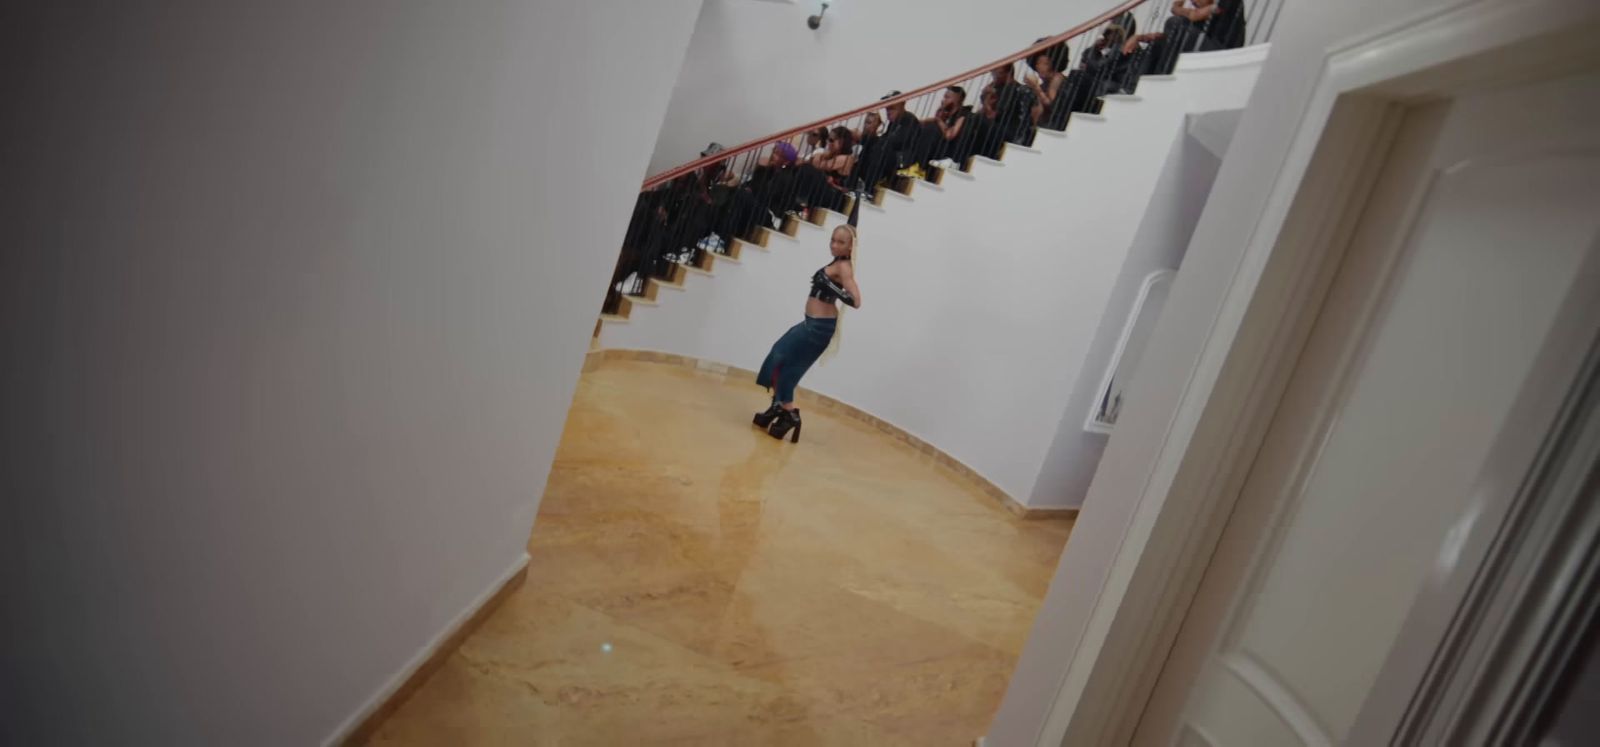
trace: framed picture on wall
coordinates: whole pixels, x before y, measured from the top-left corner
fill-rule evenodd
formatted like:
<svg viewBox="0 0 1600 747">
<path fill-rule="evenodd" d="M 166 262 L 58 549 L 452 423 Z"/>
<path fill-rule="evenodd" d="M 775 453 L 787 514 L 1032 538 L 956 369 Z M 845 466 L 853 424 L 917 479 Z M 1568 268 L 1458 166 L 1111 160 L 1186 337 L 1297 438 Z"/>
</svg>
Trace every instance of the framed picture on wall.
<svg viewBox="0 0 1600 747">
<path fill-rule="evenodd" d="M 1084 426 L 1086 431 L 1110 434 L 1126 402 L 1127 390 L 1153 330 L 1165 305 L 1175 272 L 1169 268 L 1151 272 L 1143 281 L 1103 377 L 1094 402 Z"/>
</svg>

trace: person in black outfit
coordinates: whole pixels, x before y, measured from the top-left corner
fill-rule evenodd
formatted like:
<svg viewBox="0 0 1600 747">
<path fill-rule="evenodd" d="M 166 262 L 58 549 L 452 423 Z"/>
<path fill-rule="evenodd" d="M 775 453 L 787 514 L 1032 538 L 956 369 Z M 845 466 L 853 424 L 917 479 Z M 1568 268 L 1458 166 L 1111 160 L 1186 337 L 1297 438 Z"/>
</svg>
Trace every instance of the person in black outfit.
<svg viewBox="0 0 1600 747">
<path fill-rule="evenodd" d="M 1114 22 L 1104 27 L 1100 38 L 1092 45 L 1084 50 L 1080 59 L 1080 75 L 1076 81 L 1069 78 L 1069 83 L 1080 82 L 1082 89 L 1073 91 L 1074 100 L 1071 106 L 1073 111 L 1094 112 L 1094 100 L 1108 94 L 1132 92 L 1138 75 L 1130 75 L 1133 61 L 1127 51 L 1129 40 L 1132 36 L 1129 24 Z"/>
<path fill-rule="evenodd" d="M 856 155 L 860 155 L 867 145 L 881 136 L 883 127 L 881 115 L 875 111 L 867 113 L 864 117 L 862 127 L 855 133 Z"/>
<path fill-rule="evenodd" d="M 962 138 L 967 132 L 967 120 L 973 116 L 971 106 L 965 106 L 966 90 L 959 86 L 950 86 L 945 91 L 939 107 L 933 116 L 922 122 L 922 136 L 924 143 L 920 150 L 920 162 L 926 170 L 932 161 L 948 158 L 958 163 L 964 163 L 970 147 L 968 138 Z"/>
<path fill-rule="evenodd" d="M 1173 15 L 1185 17 L 1201 35 L 1197 51 L 1210 51 L 1243 47 L 1246 35 L 1246 23 L 1243 0 L 1194 0 L 1195 8 L 1182 8 L 1182 0 L 1176 0 L 1173 5 Z"/>
<path fill-rule="evenodd" d="M 1005 141 L 1023 145 L 1031 144 L 1033 137 L 1031 115 L 1034 99 L 1032 90 L 1015 80 L 1013 65 L 1009 63 L 995 67 L 991 72 L 991 81 L 986 90 L 994 92 L 996 115 L 993 121 L 995 128 L 994 135 Z M 993 150 L 998 150 L 997 143 Z"/>
<path fill-rule="evenodd" d="M 1066 76 L 1055 67 L 1054 57 L 1048 51 L 1038 53 L 1029 62 L 1035 74 L 1029 77 L 1026 84 L 1034 95 L 1035 102 L 1030 113 L 1031 119 L 1035 126 L 1045 127 L 1054 130 L 1064 129 L 1070 111 L 1067 106 Z"/>
<path fill-rule="evenodd" d="M 1174 0 L 1171 7 L 1171 15 L 1166 21 L 1160 34 L 1140 37 L 1140 41 L 1147 45 L 1145 49 L 1147 61 L 1142 65 L 1144 72 L 1166 74 L 1174 69 L 1178 55 L 1185 52 L 1231 49 L 1243 46 L 1246 38 L 1246 18 L 1242 0 L 1192 0 L 1192 8 L 1187 0 Z"/>
<path fill-rule="evenodd" d="M 967 142 L 968 156 L 979 155 L 990 158 L 999 158 L 1000 144 L 1004 142 L 1000 134 L 1000 115 L 998 103 L 998 95 L 992 87 L 985 87 L 980 94 L 980 106 L 964 127 L 969 132 L 964 138 Z"/>
<path fill-rule="evenodd" d="M 824 148 L 815 152 L 809 161 L 797 167 L 796 174 L 802 199 L 808 207 L 840 211 L 847 199 L 844 189 L 852 172 L 855 158 L 852 154 L 854 134 L 845 127 L 836 127 L 830 132 Z"/>
<path fill-rule="evenodd" d="M 715 232 L 729 242 L 735 238 L 749 238 L 757 226 L 775 227 L 775 217 L 780 217 L 786 212 L 799 207 L 800 194 L 798 181 L 794 165 L 796 158 L 795 147 L 789 143 L 777 143 L 769 154 L 762 157 L 746 182 L 728 184 L 729 192 L 721 195 L 713 192 L 716 209 Z"/>
<path fill-rule="evenodd" d="M 899 169 L 916 162 L 916 151 L 921 125 L 915 115 L 907 111 L 903 102 L 898 101 L 886 106 L 884 112 L 888 125 L 882 135 L 864 144 L 857 166 L 856 177 L 869 190 L 876 186 L 878 182 Z M 900 91 L 893 91 L 879 100 L 889 100 L 901 95 Z"/>
</svg>

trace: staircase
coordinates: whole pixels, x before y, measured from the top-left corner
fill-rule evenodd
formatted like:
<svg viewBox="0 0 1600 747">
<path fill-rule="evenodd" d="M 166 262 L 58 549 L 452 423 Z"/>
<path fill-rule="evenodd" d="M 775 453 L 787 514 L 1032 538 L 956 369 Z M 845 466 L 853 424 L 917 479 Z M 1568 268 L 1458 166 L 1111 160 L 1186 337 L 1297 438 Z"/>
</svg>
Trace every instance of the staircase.
<svg viewBox="0 0 1600 747">
<path fill-rule="evenodd" d="M 934 169 L 924 178 L 895 177 L 862 206 L 857 274 L 866 304 L 844 316 L 839 356 L 809 372 L 803 386 L 882 419 L 958 461 L 1025 508 L 1047 508 L 1034 499 L 1043 472 L 1064 461 L 1099 457 L 1074 451 L 1090 404 L 1076 404 L 1100 379 L 1110 353 L 1101 353 L 1108 328 L 1113 342 L 1133 304 L 1119 282 L 1172 145 L 1192 115 L 1243 108 L 1267 49 L 1260 46 L 1184 55 L 1171 75 L 1144 75 L 1132 92 L 1104 95 L 1091 112 L 1073 112 L 1063 130 L 1038 129 L 1030 145 L 1007 143 L 994 158 L 975 156 L 961 169 Z M 846 219 L 842 212 L 813 210 L 729 243 L 721 252 L 701 251 L 624 297 L 597 327 L 598 347 L 665 353 L 754 370 L 774 339 L 800 318 L 808 278 L 827 258 L 827 233 Z"/>
<path fill-rule="evenodd" d="M 740 264 L 750 251 L 769 252 L 774 245 L 800 240 L 802 227 L 824 228 L 829 229 L 845 222 L 854 205 L 855 196 L 848 196 L 841 210 L 814 208 L 798 213 L 785 215 L 777 228 L 758 226 L 749 236 L 735 238 L 719 251 L 695 251 L 690 259 L 673 263 L 661 274 L 640 278 L 637 292 L 623 293 L 615 302 L 615 309 L 601 314 L 595 333 L 598 340 L 605 326 L 627 324 L 636 307 L 656 307 L 662 300 L 661 290 L 684 291 L 689 276 L 714 277 L 719 266 Z M 916 190 L 943 190 L 947 172 L 968 180 L 977 165 L 1001 166 L 1008 152 L 1038 153 L 1037 149 L 1013 143 L 1004 143 L 999 146 L 1000 158 L 972 155 L 959 170 L 929 167 L 925 177 L 895 175 L 887 179 L 881 189 L 876 190 L 865 205 L 868 210 L 884 211 L 887 204 L 912 201 Z M 1066 131 L 1037 128 L 1040 137 L 1062 137 Z"/>
</svg>

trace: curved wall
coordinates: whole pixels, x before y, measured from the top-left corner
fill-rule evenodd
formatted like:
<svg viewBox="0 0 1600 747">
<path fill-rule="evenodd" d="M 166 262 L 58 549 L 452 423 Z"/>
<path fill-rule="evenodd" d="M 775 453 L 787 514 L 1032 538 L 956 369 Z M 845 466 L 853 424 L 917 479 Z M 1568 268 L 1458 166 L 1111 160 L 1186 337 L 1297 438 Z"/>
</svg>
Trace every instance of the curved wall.
<svg viewBox="0 0 1600 747">
<path fill-rule="evenodd" d="M 1081 427 L 1082 416 L 1062 417 L 1079 377 L 1099 378 L 1099 369 L 1085 370 L 1084 361 L 1173 144 L 1190 113 L 1241 108 L 1248 99 L 1265 48 L 1186 56 L 1175 75 L 1143 79 L 1137 95 L 1108 99 L 1102 116 L 1075 117 L 1067 135 L 1041 134 L 1032 150 L 1011 146 L 1004 163 L 980 162 L 969 177 L 950 171 L 941 187 L 919 182 L 909 199 L 891 192 L 883 208 L 863 209 L 857 274 L 863 291 L 864 308 L 846 316 L 839 355 L 812 370 L 803 385 L 891 422 L 957 458 L 1026 506 L 1060 427 Z M 827 260 L 826 233 L 841 218 L 832 215 L 824 228 L 803 224 L 796 240 L 774 233 L 766 251 L 747 247 L 739 263 L 718 261 L 714 277 L 691 273 L 682 291 L 662 290 L 657 307 L 637 306 L 627 322 L 603 324 L 601 346 L 675 353 L 755 369 L 776 337 L 800 319 L 809 276 Z M 759 409 L 763 394 L 752 385 L 751 409 Z"/>
</svg>

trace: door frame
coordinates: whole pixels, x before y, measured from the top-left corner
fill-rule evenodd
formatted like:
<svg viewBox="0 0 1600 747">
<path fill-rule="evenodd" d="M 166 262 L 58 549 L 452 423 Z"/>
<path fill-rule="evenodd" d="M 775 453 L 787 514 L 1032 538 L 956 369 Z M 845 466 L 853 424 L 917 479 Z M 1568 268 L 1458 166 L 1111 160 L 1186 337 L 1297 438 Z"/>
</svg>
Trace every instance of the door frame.
<svg viewBox="0 0 1600 747">
<path fill-rule="evenodd" d="M 1124 744 L 1130 740 L 1194 596 L 1360 218 L 1367 194 L 1381 170 L 1407 105 L 1519 80 L 1551 77 L 1593 66 L 1596 53 L 1588 48 L 1596 27 L 1595 11 L 1579 0 L 1537 0 L 1513 5 L 1487 0 L 1473 0 L 1421 15 L 1326 50 L 1306 115 L 1276 181 L 1300 186 L 1275 192 L 1262 216 L 1282 215 L 1282 230 L 1275 236 L 1253 235 L 1232 285 L 1223 300 L 1223 315 L 1238 318 L 1235 335 L 1216 335 L 1205 343 L 1198 366 L 1216 376 L 1213 389 L 1190 388 L 1177 408 L 1200 413 L 1190 433 L 1168 432 L 1163 450 L 1171 480 L 1148 480 L 1111 571 L 1111 579 L 1088 614 L 1087 635 L 1063 671 L 1036 743 L 1041 744 Z"/>
</svg>

